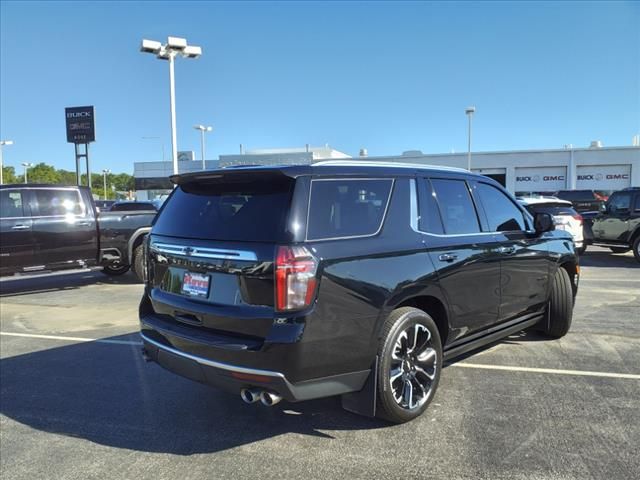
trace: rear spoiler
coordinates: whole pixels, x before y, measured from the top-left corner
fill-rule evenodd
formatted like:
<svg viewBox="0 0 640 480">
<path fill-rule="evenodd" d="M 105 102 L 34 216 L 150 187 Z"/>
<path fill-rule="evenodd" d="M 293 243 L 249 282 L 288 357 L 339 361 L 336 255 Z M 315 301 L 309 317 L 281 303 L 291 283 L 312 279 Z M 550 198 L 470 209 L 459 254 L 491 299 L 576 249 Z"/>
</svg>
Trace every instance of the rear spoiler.
<svg viewBox="0 0 640 480">
<path fill-rule="evenodd" d="M 290 177 L 294 178 L 305 173 L 302 170 L 306 167 L 296 168 L 281 168 L 285 166 L 255 166 L 235 166 L 231 168 L 227 168 L 172 175 L 169 178 L 173 184 L 178 185 L 195 182 L 225 181 L 242 181 L 246 180 L 253 175 L 259 175 L 262 177 Z"/>
</svg>

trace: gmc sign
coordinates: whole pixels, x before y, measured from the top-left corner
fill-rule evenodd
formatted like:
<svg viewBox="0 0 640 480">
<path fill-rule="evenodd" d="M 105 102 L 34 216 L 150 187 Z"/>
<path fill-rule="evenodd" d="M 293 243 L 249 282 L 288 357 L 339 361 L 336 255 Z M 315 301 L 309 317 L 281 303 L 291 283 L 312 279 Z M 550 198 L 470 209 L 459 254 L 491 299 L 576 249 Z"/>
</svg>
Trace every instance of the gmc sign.
<svg viewBox="0 0 640 480">
<path fill-rule="evenodd" d="M 83 107 L 71 107 L 65 108 L 66 129 L 67 135 L 67 142 L 78 144 L 95 142 L 94 106 L 85 106 Z"/>
</svg>

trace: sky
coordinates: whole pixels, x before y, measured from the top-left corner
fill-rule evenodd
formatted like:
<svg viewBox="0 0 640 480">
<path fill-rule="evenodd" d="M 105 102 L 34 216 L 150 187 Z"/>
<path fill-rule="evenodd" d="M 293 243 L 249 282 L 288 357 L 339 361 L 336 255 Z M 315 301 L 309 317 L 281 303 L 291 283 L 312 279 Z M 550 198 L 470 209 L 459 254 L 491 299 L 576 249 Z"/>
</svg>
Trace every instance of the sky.
<svg viewBox="0 0 640 480">
<path fill-rule="evenodd" d="M 207 159 L 239 152 L 239 143 L 247 149 L 329 145 L 354 156 L 365 147 L 371 156 L 400 154 L 407 149 L 431 153 L 463 152 L 467 149 L 466 107 L 474 104 L 473 151 L 560 148 L 567 143 L 582 148 L 597 138 L 607 146 L 629 146 L 640 127 L 640 2 L 232 2 L 68 2 L 2 1 L 0 5 L 0 139 L 12 139 L 16 144 L 3 148 L 5 165 L 16 166 L 23 162 L 43 162 L 74 171 L 74 147 L 65 140 L 64 107 L 95 105 L 97 141 L 91 145 L 92 171 L 133 172 L 133 162 L 161 160 L 163 145 L 167 159 L 171 158 L 168 63 L 139 52 L 141 38 L 165 41 L 167 36 L 180 36 L 203 48 L 202 58 L 176 60 L 176 88 L 178 149 L 200 152 L 199 134 L 193 124 L 213 125 L 214 131 L 207 135 Z"/>
</svg>

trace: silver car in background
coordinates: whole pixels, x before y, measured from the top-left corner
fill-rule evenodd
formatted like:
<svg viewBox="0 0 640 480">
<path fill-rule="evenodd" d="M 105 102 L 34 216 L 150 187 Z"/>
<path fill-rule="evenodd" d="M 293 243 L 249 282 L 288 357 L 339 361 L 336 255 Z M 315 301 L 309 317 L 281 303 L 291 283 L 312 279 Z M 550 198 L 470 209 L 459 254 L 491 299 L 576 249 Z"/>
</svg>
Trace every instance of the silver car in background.
<svg viewBox="0 0 640 480">
<path fill-rule="evenodd" d="M 517 199 L 532 215 L 536 213 L 548 213 L 553 216 L 556 229 L 567 231 L 572 235 L 577 253 L 582 254 L 586 249 L 586 243 L 584 242 L 583 219 L 582 215 L 577 212 L 570 201 L 564 200 L 551 196 L 532 196 L 530 197 L 518 197 Z"/>
</svg>

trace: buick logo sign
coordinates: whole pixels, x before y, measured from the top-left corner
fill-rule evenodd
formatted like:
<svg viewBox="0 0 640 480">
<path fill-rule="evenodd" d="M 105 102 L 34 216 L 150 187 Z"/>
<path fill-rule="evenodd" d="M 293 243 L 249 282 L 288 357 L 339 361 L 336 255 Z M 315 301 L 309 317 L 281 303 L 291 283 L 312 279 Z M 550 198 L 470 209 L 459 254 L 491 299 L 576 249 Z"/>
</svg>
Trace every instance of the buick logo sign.
<svg viewBox="0 0 640 480">
<path fill-rule="evenodd" d="M 533 177 L 533 181 L 535 182 L 539 182 L 540 180 L 540 176 L 538 175 L 534 175 Z"/>
<path fill-rule="evenodd" d="M 595 177 L 597 181 L 601 181 L 603 178 L 603 174 L 599 173 L 595 175 Z"/>
<path fill-rule="evenodd" d="M 193 253 L 195 249 L 191 247 L 184 247 L 183 250 L 184 255 L 189 256 L 191 256 Z"/>
</svg>

